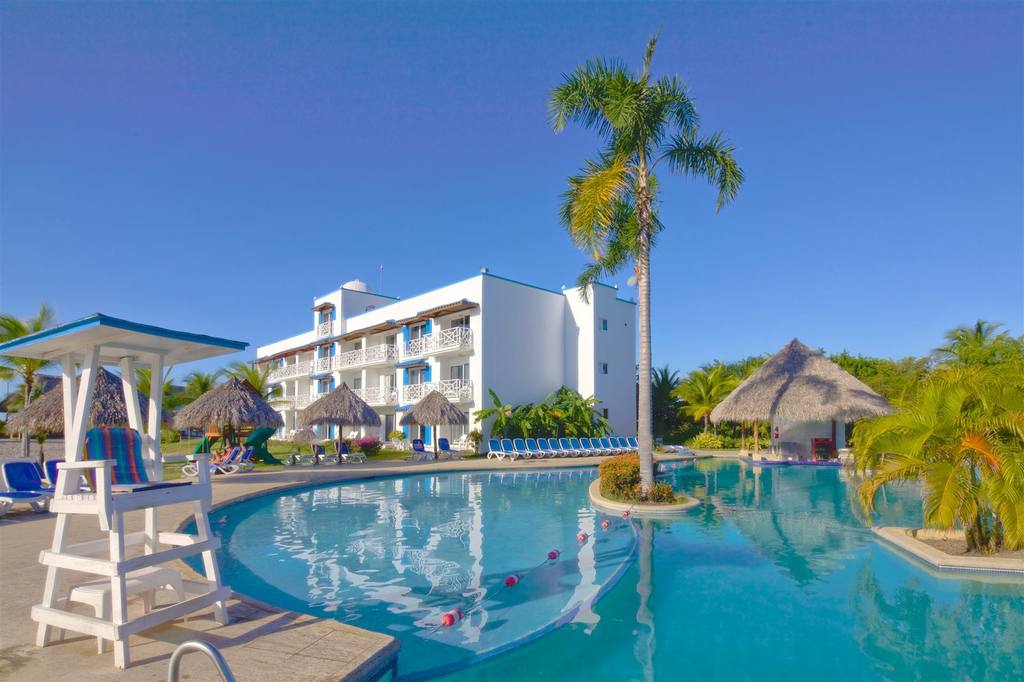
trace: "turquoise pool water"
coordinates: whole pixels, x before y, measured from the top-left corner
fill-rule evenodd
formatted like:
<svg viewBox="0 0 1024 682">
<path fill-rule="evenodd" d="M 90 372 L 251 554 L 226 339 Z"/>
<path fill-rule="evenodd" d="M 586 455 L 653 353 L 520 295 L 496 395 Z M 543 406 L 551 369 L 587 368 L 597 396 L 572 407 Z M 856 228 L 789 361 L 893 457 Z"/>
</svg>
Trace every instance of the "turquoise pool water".
<svg viewBox="0 0 1024 682">
<path fill-rule="evenodd" d="M 225 542 L 221 557 L 226 580 L 235 590 L 280 606 L 392 634 L 400 639 L 399 675 L 410 678 L 450 675 L 452 680 L 720 680 L 1021 679 L 1024 675 L 1024 586 L 935 577 L 877 543 L 858 515 L 853 491 L 837 468 L 755 466 L 716 460 L 671 467 L 665 478 L 705 504 L 672 521 L 629 521 L 593 510 L 585 492 L 596 471 L 592 469 L 529 473 L 453 473 L 382 479 L 287 492 L 249 500 L 212 513 L 212 521 Z M 920 501 L 915 488 L 888 490 L 878 519 L 886 524 L 920 522 Z M 454 627 L 441 626 L 444 613 L 463 612 Z M 521 577 L 517 586 L 504 586 L 509 575 Z"/>
</svg>

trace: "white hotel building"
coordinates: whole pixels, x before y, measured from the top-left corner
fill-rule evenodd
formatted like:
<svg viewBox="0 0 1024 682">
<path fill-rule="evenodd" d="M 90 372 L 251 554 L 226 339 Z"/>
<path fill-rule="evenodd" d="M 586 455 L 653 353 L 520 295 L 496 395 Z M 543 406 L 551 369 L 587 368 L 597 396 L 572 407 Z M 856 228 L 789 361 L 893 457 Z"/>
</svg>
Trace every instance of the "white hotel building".
<svg viewBox="0 0 1024 682">
<path fill-rule="evenodd" d="M 491 405 L 488 389 L 495 391 L 505 403 L 538 402 L 563 385 L 596 398 L 617 435 L 636 433 L 635 374 L 635 303 L 619 298 L 617 288 L 597 284 L 585 302 L 575 288 L 554 291 L 491 274 L 483 269 L 479 275 L 403 300 L 371 292 L 366 284 L 356 279 L 314 300 L 309 331 L 257 348 L 257 362 L 274 366 L 270 379 L 281 388 L 280 410 L 285 424 L 278 435 L 285 439 L 300 426 L 299 415 L 305 406 L 344 382 L 381 415 L 381 429 L 360 429 L 361 435 L 382 437 L 397 429 L 431 444 L 435 435 L 429 427 L 399 427 L 401 414 L 435 389 L 470 416 L 468 427 L 441 427 L 440 436 L 456 438 L 473 427 L 472 412 Z M 336 437 L 333 426 L 325 436 Z"/>
</svg>

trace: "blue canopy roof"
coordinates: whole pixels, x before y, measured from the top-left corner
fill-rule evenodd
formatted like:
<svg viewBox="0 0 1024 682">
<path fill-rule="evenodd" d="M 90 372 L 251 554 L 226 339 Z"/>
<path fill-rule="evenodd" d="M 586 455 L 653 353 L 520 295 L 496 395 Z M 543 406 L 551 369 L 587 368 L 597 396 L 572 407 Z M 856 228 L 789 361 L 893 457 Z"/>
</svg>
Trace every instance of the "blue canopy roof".
<svg viewBox="0 0 1024 682">
<path fill-rule="evenodd" d="M 177 364 L 240 351 L 248 347 L 248 343 L 205 335 L 178 331 L 116 318 L 98 312 L 82 319 L 60 325 L 0 344 L 0 355 L 55 360 L 70 354 L 77 360 L 82 358 L 94 346 L 100 347 L 100 363 L 116 363 L 125 357 L 142 359 L 161 354 L 165 364 Z"/>
</svg>

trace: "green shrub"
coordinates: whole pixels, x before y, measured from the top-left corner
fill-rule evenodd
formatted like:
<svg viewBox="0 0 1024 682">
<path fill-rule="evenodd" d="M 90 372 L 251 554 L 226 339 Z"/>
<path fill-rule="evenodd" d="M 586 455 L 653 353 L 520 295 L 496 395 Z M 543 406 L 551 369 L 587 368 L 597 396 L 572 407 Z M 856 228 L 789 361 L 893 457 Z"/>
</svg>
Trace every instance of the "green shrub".
<svg viewBox="0 0 1024 682">
<path fill-rule="evenodd" d="M 478 453 L 480 450 L 480 445 L 483 439 L 483 433 L 479 430 L 472 430 L 468 435 L 469 440 L 472 444 L 474 453 Z"/>
<path fill-rule="evenodd" d="M 698 449 L 720 449 L 724 447 L 724 442 L 722 437 L 713 433 L 707 432 L 705 433 L 700 433 L 689 441 L 688 445 L 693 448 Z"/>
<path fill-rule="evenodd" d="M 400 430 L 394 430 L 388 433 L 388 440 L 404 440 L 405 436 L 404 432 Z"/>
<path fill-rule="evenodd" d="M 176 443 L 180 441 L 180 433 L 174 429 L 164 427 L 161 430 L 161 442 L 170 443 Z"/>
<path fill-rule="evenodd" d="M 650 490 L 646 498 L 646 502 L 657 503 L 671 503 L 676 501 L 676 495 L 671 485 L 664 483 L 655 483 Z"/>
</svg>

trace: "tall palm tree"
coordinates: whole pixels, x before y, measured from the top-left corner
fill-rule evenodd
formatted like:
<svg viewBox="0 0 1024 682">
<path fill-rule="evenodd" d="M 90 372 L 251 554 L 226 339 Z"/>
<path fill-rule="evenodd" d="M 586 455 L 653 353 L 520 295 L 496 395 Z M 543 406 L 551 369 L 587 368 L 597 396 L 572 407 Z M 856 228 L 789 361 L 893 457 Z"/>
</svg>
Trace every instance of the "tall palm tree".
<svg viewBox="0 0 1024 682">
<path fill-rule="evenodd" d="M 979 319 L 974 325 L 956 327 L 945 334 L 946 344 L 934 350 L 932 355 L 941 363 L 947 365 L 957 364 L 966 365 L 994 365 L 1004 361 L 1006 353 L 1012 353 L 1019 348 L 1020 341 L 1012 337 L 1004 331 L 999 331 L 1004 325 Z"/>
<path fill-rule="evenodd" d="M 272 368 L 269 364 L 263 365 L 255 365 L 244 362 L 236 361 L 222 372 L 227 375 L 248 383 L 262 398 L 270 398 L 277 387 L 270 384 L 269 379 Z"/>
<path fill-rule="evenodd" d="M 172 391 L 172 382 L 170 378 L 173 370 L 173 366 L 169 366 L 164 371 L 162 391 L 162 409 L 165 413 L 171 411 L 184 404 L 183 395 Z M 152 395 L 151 391 L 152 387 L 152 374 L 150 368 L 139 368 L 135 370 L 136 376 L 136 386 L 138 391 L 142 394 L 148 396 Z"/>
<path fill-rule="evenodd" d="M 193 371 L 185 377 L 185 384 L 184 391 L 185 399 L 189 402 L 193 401 L 213 388 L 217 382 L 221 372 L 206 373 L 199 371 Z"/>
<path fill-rule="evenodd" d="M 572 122 L 597 131 L 603 142 L 595 160 L 588 160 L 581 175 L 570 177 L 561 217 L 576 245 L 594 255 L 594 262 L 577 278 L 582 296 L 601 275 L 613 273 L 632 262 L 638 291 L 639 372 L 638 391 L 638 434 L 642 487 L 646 490 L 654 484 L 651 392 L 650 275 L 650 252 L 656 233 L 662 229 L 654 205 L 658 184 L 655 172 L 661 164 L 670 172 L 703 177 L 718 188 L 717 209 L 736 196 L 744 175 L 732 156 L 733 148 L 720 134 L 700 137 L 697 111 L 682 82 L 674 77 L 651 78 L 650 67 L 658 36 L 648 42 L 639 74 L 631 74 L 621 62 L 592 59 L 566 76 L 549 98 L 549 118 L 556 133 Z"/>
<path fill-rule="evenodd" d="M 23 406 L 29 406 L 34 396 L 34 390 L 38 375 L 52 363 L 47 360 L 0 356 L 0 379 L 20 378 Z M 23 320 L 9 314 L 0 314 L 0 342 L 5 342 L 44 330 L 54 323 L 54 310 L 43 303 L 36 315 Z M 25 433 L 21 439 L 21 456 L 29 457 L 29 434 Z"/>
<path fill-rule="evenodd" d="M 670 369 L 668 365 L 652 370 L 651 392 L 652 396 L 652 427 L 654 438 L 664 438 L 668 435 L 675 423 L 681 407 L 681 402 L 674 392 L 679 383 L 679 373 Z"/>
<path fill-rule="evenodd" d="M 690 373 L 685 381 L 680 384 L 675 392 L 676 397 L 684 401 L 682 412 L 695 421 L 703 421 L 704 433 L 708 432 L 710 425 L 710 415 L 713 410 L 737 385 L 737 378 L 729 372 L 726 366 L 719 363 L 706 368 L 699 369 Z"/>
</svg>

